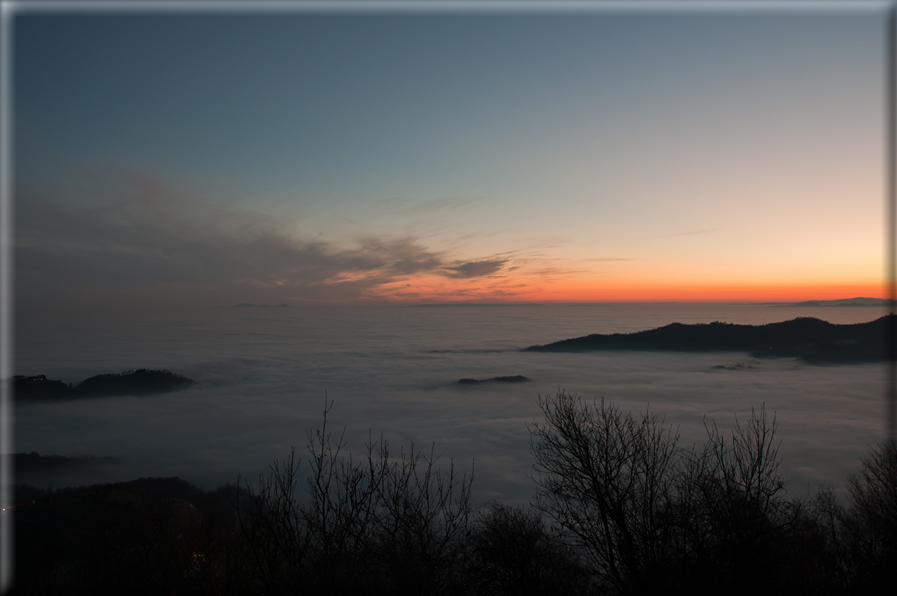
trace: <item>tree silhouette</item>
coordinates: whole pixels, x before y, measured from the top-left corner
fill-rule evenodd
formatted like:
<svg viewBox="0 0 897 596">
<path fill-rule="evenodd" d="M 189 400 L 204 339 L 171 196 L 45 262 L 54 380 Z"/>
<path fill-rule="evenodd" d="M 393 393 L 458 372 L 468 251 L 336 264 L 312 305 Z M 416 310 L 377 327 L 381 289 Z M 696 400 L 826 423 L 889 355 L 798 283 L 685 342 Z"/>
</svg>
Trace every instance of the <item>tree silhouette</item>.
<svg viewBox="0 0 897 596">
<path fill-rule="evenodd" d="M 552 397 L 539 398 L 538 403 L 545 417 L 544 424 L 534 423 L 531 430 L 538 508 L 572 535 L 588 552 L 594 569 L 601 581 L 621 592 L 648 591 L 668 557 L 672 542 L 666 537 L 668 525 L 664 512 L 672 507 L 678 436 L 659 419 L 647 412 L 637 419 L 604 401 L 589 403 L 561 391 Z"/>
</svg>

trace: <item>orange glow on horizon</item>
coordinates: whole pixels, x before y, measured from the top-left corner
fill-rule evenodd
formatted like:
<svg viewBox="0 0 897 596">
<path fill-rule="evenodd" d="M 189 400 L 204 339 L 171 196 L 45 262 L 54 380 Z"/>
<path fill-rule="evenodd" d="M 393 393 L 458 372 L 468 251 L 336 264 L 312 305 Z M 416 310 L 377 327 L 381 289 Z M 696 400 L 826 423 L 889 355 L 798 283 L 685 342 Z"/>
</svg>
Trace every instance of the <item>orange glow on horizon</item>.
<svg viewBox="0 0 897 596">
<path fill-rule="evenodd" d="M 810 300 L 828 300 L 861 297 L 882 298 L 887 295 L 887 288 L 881 280 L 848 283 L 804 282 L 741 283 L 711 282 L 673 283 L 661 281 L 647 282 L 627 282 L 620 280 L 602 283 L 599 279 L 597 283 L 554 284 L 550 286 L 543 286 L 537 294 L 544 301 L 623 301 L 646 302 L 677 301 L 704 302 L 794 302 Z"/>
<path fill-rule="evenodd" d="M 514 285 L 505 278 L 504 283 L 464 282 L 448 283 L 444 280 L 414 283 L 380 287 L 378 292 L 368 298 L 393 302 L 655 302 L 796 302 L 814 300 L 831 300 L 861 297 L 884 298 L 889 294 L 883 281 L 845 283 L 740 283 L 706 283 L 678 284 L 658 282 L 630 282 L 602 280 L 584 284 L 579 280 L 567 280 L 554 282 L 526 283 L 521 279 Z"/>
<path fill-rule="evenodd" d="M 647 302 L 681 301 L 688 302 L 796 302 L 812 300 L 831 300 L 861 297 L 884 298 L 886 293 L 883 283 L 874 284 L 820 284 L 797 286 L 771 285 L 697 285 L 683 286 L 659 285 L 633 285 L 626 287 L 605 288 L 601 290 L 567 291 L 547 291 L 539 293 L 542 301 L 564 302 L 569 301 Z"/>
</svg>

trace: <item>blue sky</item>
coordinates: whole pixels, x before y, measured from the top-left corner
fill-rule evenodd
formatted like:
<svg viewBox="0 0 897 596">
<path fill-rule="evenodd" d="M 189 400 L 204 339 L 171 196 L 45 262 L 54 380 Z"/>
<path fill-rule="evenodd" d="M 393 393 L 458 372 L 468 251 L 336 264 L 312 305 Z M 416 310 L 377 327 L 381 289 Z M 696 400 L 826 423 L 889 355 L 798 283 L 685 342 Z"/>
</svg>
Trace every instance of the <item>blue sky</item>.
<svg viewBox="0 0 897 596">
<path fill-rule="evenodd" d="M 62 299 L 69 305 L 199 305 L 217 302 L 277 302 L 497 300 L 748 299 L 848 297 L 842 292 L 868 293 L 881 285 L 883 244 L 883 13 L 584 13 L 524 14 L 508 11 L 495 14 L 317 13 L 219 14 L 18 14 L 15 23 L 15 149 L 18 295 L 46 309 Z"/>
</svg>

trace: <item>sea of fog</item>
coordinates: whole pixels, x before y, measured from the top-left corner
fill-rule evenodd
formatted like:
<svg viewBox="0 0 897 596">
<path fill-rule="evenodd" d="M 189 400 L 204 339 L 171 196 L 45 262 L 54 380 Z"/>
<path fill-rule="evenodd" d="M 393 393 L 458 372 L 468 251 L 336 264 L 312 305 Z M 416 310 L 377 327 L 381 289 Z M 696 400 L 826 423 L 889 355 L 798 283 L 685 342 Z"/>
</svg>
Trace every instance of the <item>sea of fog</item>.
<svg viewBox="0 0 897 596">
<path fill-rule="evenodd" d="M 840 489 L 870 445 L 883 438 L 885 365 L 811 366 L 792 359 L 756 360 L 743 353 L 594 352 L 590 353 L 526 353 L 520 348 L 593 333 L 632 332 L 676 322 L 691 323 L 719 321 L 756 325 L 809 315 L 836 323 L 868 322 L 885 314 L 873 307 L 802 307 L 676 303 L 670 304 L 618 304 L 414 307 L 388 306 L 262 308 L 213 308 L 191 314 L 17 321 L 15 374 L 39 375 L 74 383 L 94 375 L 140 368 L 165 368 L 198 381 L 191 389 L 157 396 L 84 399 L 72 402 L 21 404 L 15 410 L 15 451 L 118 458 L 116 463 L 83 466 L 69 472 L 18 478 L 41 487 L 127 480 L 143 476 L 178 476 L 208 490 L 242 476 L 255 477 L 294 446 L 303 453 L 307 431 L 320 425 L 326 398 L 333 401 L 328 423 L 337 436 L 344 431 L 348 449 L 358 456 L 369 436 L 386 438 L 395 454 L 411 445 L 428 452 L 433 445 L 442 465 L 468 472 L 475 465 L 474 496 L 478 503 L 492 498 L 525 503 L 533 494 L 528 425 L 541 418 L 536 398 L 562 389 L 591 400 L 603 398 L 635 413 L 649 408 L 679 430 L 683 446 L 704 441 L 706 420 L 727 429 L 763 404 L 777 419 L 784 473 L 794 493 L 802 497 L 825 481 Z M 511 384 L 458 385 L 459 378 L 481 379 L 524 374 L 531 382 Z M 734 371 L 713 367 L 743 365 Z"/>
</svg>

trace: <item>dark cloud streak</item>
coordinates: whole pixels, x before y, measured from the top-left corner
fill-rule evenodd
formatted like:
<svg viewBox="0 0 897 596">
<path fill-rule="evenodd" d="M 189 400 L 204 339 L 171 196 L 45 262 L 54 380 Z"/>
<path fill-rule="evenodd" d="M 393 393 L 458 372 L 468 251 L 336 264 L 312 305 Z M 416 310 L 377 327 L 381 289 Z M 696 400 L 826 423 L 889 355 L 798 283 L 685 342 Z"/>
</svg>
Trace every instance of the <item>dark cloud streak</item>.
<svg viewBox="0 0 897 596">
<path fill-rule="evenodd" d="M 132 193 L 116 203 L 81 208 L 32 193 L 21 193 L 17 201 L 16 238 L 17 289 L 22 296 L 56 287 L 63 293 L 72 284 L 83 290 L 137 292 L 165 286 L 192 297 L 220 290 L 223 295 L 256 293 L 314 300 L 354 300 L 379 286 L 410 276 L 428 274 L 463 279 L 492 275 L 503 267 L 506 260 L 486 259 L 467 262 L 451 259 L 447 253 L 431 250 L 414 237 L 361 237 L 349 242 L 303 238 L 291 229 L 292 222 L 229 206 L 213 204 L 178 195 L 157 182 L 152 184 L 144 182 Z"/>
<path fill-rule="evenodd" d="M 506 264 L 506 260 L 481 260 L 457 264 L 454 266 L 445 268 L 449 277 L 458 278 L 469 278 L 486 276 L 495 274 Z"/>
</svg>

